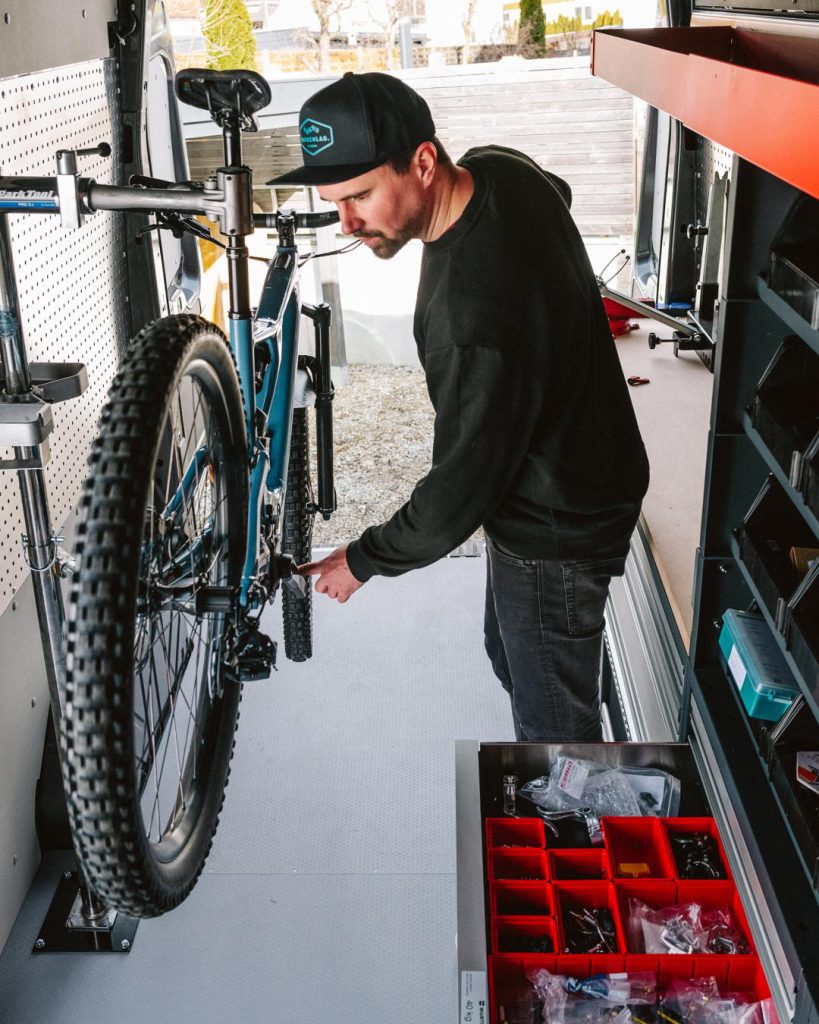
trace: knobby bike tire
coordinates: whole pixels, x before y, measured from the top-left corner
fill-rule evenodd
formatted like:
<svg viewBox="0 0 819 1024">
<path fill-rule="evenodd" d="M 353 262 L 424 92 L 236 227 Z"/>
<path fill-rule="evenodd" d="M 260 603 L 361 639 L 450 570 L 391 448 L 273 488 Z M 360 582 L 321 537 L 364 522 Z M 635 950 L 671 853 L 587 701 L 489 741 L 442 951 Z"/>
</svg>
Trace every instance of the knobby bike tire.
<svg viewBox="0 0 819 1024">
<path fill-rule="evenodd" d="M 152 323 L 133 341 L 111 386 L 89 462 L 78 548 L 80 567 L 72 587 L 63 750 L 70 821 L 80 865 L 91 888 L 111 906 L 138 917 L 154 917 L 176 907 L 192 889 L 204 865 L 220 813 L 232 755 L 241 686 L 224 678 L 221 655 L 229 614 L 199 609 L 207 586 L 235 588 L 241 579 L 247 518 L 247 454 L 242 399 L 232 355 L 222 332 L 196 316 L 175 316 Z M 165 519 L 174 497 L 180 499 L 177 511 Z M 197 470 L 186 486 L 185 468 Z"/>
<path fill-rule="evenodd" d="M 313 515 L 311 510 L 312 494 L 309 459 L 309 424 L 307 408 L 294 408 L 292 424 L 283 520 L 282 549 L 284 553 L 292 555 L 297 565 L 310 561 Z M 284 587 L 282 593 L 283 631 L 286 657 L 292 661 L 301 662 L 313 657 L 312 577 L 306 577 L 307 593 L 303 598 Z"/>
</svg>

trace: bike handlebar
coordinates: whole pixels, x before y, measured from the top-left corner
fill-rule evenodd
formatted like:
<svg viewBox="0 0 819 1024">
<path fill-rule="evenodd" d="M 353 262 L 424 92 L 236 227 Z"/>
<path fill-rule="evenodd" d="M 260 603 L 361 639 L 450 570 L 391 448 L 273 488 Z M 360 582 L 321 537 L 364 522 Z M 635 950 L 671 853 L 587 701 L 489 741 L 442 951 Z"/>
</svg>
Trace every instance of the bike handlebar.
<svg viewBox="0 0 819 1024">
<path fill-rule="evenodd" d="M 338 223 L 340 218 L 337 211 L 318 211 L 320 212 L 298 213 L 293 214 L 295 229 L 305 228 L 314 229 L 332 225 Z M 278 211 L 274 213 L 253 214 L 254 226 L 278 230 L 283 215 Z"/>
</svg>

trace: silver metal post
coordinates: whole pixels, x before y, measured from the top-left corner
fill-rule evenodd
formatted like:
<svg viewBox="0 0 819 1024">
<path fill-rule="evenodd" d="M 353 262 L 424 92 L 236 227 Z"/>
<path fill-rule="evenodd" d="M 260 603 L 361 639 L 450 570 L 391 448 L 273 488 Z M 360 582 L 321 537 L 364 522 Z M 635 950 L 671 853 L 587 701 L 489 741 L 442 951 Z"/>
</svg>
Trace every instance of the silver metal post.
<svg viewBox="0 0 819 1024">
<path fill-rule="evenodd" d="M 65 676 L 65 659 L 63 637 L 65 615 L 59 577 L 54 563 L 54 536 L 51 525 L 45 478 L 43 469 L 30 469 L 18 472 L 26 535 L 25 547 L 27 561 L 32 570 L 34 593 L 43 646 L 46 674 L 55 721 L 59 734 L 63 713 L 63 683 Z M 2 354 L 3 388 L 5 395 L 25 397 L 31 390 L 31 380 L 26 349 L 22 334 L 16 290 L 13 279 L 11 257 L 6 218 L 0 215 L 0 350 Z M 16 459 L 31 459 L 37 455 L 37 449 L 14 448 Z"/>
</svg>

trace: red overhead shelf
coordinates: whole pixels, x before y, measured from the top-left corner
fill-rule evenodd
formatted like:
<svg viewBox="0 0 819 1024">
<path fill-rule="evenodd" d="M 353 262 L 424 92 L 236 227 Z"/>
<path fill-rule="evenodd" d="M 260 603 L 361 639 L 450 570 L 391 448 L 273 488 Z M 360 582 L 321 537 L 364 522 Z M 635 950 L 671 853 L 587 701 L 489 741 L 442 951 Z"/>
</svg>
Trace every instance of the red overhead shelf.
<svg viewBox="0 0 819 1024">
<path fill-rule="evenodd" d="M 592 72 L 682 121 L 688 128 L 819 199 L 819 46 L 816 39 L 728 27 L 699 27 L 596 31 L 594 37 Z"/>
</svg>

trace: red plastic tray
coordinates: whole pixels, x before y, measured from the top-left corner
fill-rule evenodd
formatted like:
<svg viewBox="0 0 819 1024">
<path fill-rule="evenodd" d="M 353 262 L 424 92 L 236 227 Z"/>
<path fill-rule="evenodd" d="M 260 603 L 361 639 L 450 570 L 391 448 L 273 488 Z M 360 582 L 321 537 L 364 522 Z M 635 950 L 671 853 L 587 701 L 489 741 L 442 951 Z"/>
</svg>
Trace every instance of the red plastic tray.
<svg viewBox="0 0 819 1024">
<path fill-rule="evenodd" d="M 521 882 L 508 881 L 504 882 L 492 882 L 490 888 L 490 911 L 493 916 L 552 916 L 554 911 L 551 887 L 547 882 Z"/>
<path fill-rule="evenodd" d="M 662 825 L 668 840 L 668 847 L 674 869 L 675 877 L 679 878 L 679 866 L 676 861 L 670 839 L 671 835 L 702 832 L 710 835 L 716 842 L 720 856 L 722 868 L 726 879 L 731 879 L 731 875 L 724 849 L 715 821 L 711 818 L 667 818 L 662 820 Z"/>
<path fill-rule="evenodd" d="M 639 880 L 646 878 L 673 878 L 675 870 L 667 844 L 667 840 L 660 821 L 653 817 L 625 818 L 603 818 L 602 822 L 605 844 L 608 851 L 611 874 L 612 878 L 635 878 L 622 869 L 623 864 L 647 864 L 648 875 L 639 876 Z"/>
<path fill-rule="evenodd" d="M 607 907 L 611 913 L 615 926 L 617 941 L 617 948 L 614 953 L 625 953 L 625 945 L 614 888 L 610 883 L 600 882 L 553 883 L 553 893 L 558 929 L 559 952 L 566 953 L 566 936 L 564 926 L 564 917 L 571 908 L 586 907 L 596 909 Z M 600 958 L 595 955 L 595 960 Z"/>
<path fill-rule="evenodd" d="M 547 938 L 551 944 L 551 954 L 557 953 L 557 940 L 555 920 L 551 917 L 498 917 L 493 920 L 491 932 L 492 949 L 496 952 L 503 953 L 525 952 L 521 947 L 521 943 L 529 939 Z M 547 949 L 541 954 L 526 953 L 526 955 L 550 955 Z"/>
<path fill-rule="evenodd" d="M 531 848 L 541 849 L 545 846 L 543 823 L 538 819 L 487 818 L 486 825 L 487 848 L 492 849 L 512 847 Z"/>
<path fill-rule="evenodd" d="M 548 856 L 551 876 L 554 881 L 603 880 L 608 880 L 610 876 L 609 871 L 608 858 L 604 849 L 559 849 L 549 851 Z"/>
<path fill-rule="evenodd" d="M 493 850 L 487 854 L 489 881 L 512 880 L 524 881 L 539 880 L 546 880 L 548 876 L 548 861 L 544 851 L 510 850 Z"/>
<path fill-rule="evenodd" d="M 595 973 L 603 973 L 648 971 L 657 975 L 659 992 L 663 992 L 675 981 L 699 977 L 715 976 L 722 992 L 746 993 L 755 1001 L 769 998 L 770 991 L 756 956 L 721 957 L 672 955 L 666 956 L 635 955 L 621 956 L 554 956 L 499 953 L 488 957 L 488 987 L 491 1024 L 498 1024 L 498 1008 L 503 1005 L 510 1015 L 521 996 L 532 987 L 526 977 L 527 971 L 544 968 L 551 973 L 583 978 Z"/>
<path fill-rule="evenodd" d="M 695 902 L 700 904 L 705 911 L 726 907 L 731 910 L 736 924 L 742 933 L 748 945 L 749 952 L 753 953 L 754 949 L 745 914 L 739 896 L 733 883 L 729 881 L 724 882 L 716 881 L 679 881 L 677 885 L 677 903 Z"/>
</svg>

